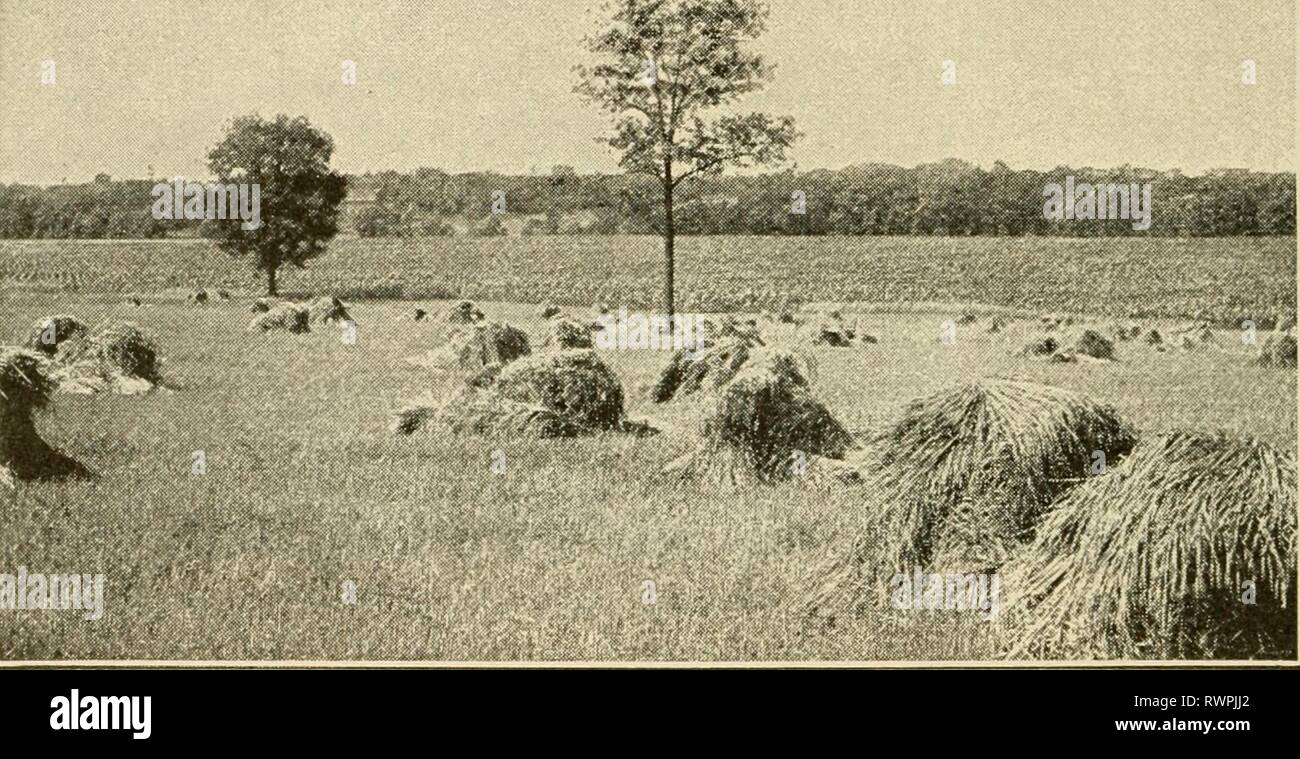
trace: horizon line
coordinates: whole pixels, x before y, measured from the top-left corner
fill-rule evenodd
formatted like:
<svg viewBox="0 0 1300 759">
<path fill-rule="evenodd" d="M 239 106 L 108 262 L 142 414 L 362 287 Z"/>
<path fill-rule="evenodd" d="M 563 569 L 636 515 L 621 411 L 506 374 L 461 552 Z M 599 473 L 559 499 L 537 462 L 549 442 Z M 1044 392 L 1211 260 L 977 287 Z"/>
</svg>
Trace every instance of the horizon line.
<svg viewBox="0 0 1300 759">
<path fill-rule="evenodd" d="M 1050 168 L 1016 167 L 998 158 L 987 165 L 979 162 L 954 156 L 920 162 L 910 166 L 886 161 L 864 161 L 846 164 L 837 168 L 827 167 L 802 168 L 796 165 L 765 170 L 747 169 L 712 177 L 708 179 L 769 176 L 785 174 L 809 174 L 819 172 L 838 173 L 857 168 L 881 167 L 911 170 L 953 162 L 963 163 L 983 171 L 989 171 L 1000 162 L 1013 172 L 1033 172 L 1044 174 L 1060 170 L 1109 172 L 1124 169 L 1135 172 L 1165 174 L 1176 172 L 1193 179 L 1222 173 L 1241 172 L 1253 174 L 1298 174 L 1296 169 L 1263 169 L 1244 166 L 1221 166 L 1204 169 L 1196 173 L 1188 173 L 1181 167 L 1156 168 L 1139 164 L 1127 163 L 1114 166 L 1103 166 L 1058 164 Z M 411 175 L 425 168 L 451 176 L 492 175 L 512 178 L 527 177 L 545 178 L 551 175 L 551 170 L 557 167 L 572 168 L 577 177 L 628 177 L 643 176 L 653 181 L 651 175 L 628 171 L 580 171 L 568 164 L 555 163 L 546 171 L 510 172 L 490 168 L 455 171 L 435 166 L 419 165 L 406 169 L 334 170 L 345 177 L 369 177 L 387 174 Z M 189 180 L 196 177 L 181 175 L 166 175 L 127 177 L 113 176 L 107 172 L 100 171 L 81 181 L 42 182 L 0 179 L 0 186 L 56 187 L 94 184 L 98 174 L 108 174 L 112 182 L 169 181 L 179 178 Z"/>
</svg>

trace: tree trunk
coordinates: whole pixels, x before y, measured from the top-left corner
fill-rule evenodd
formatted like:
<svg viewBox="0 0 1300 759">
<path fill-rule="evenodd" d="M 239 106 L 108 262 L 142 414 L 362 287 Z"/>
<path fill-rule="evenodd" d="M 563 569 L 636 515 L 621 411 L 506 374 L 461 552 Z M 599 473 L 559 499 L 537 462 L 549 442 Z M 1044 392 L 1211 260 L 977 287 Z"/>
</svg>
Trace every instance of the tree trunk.
<svg viewBox="0 0 1300 759">
<path fill-rule="evenodd" d="M 273 267 L 267 269 L 267 292 L 268 296 L 278 296 L 277 279 L 277 267 Z"/>
<path fill-rule="evenodd" d="M 671 162 L 665 160 L 664 203 L 664 258 L 665 268 L 664 291 L 664 309 L 670 325 L 675 314 L 674 301 L 674 239 L 675 231 L 674 226 L 673 205 L 674 205 Z"/>
</svg>

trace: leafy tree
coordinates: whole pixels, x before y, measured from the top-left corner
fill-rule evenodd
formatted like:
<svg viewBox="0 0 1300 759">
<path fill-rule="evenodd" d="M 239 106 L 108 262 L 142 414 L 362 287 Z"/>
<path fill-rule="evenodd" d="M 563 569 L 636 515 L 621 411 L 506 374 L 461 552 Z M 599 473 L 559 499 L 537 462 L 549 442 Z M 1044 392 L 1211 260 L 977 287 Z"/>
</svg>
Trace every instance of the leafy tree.
<svg viewBox="0 0 1300 759">
<path fill-rule="evenodd" d="M 253 114 L 234 119 L 221 142 L 208 153 L 209 168 L 222 184 L 245 183 L 260 187 L 260 226 L 246 230 L 237 217 L 212 226 L 222 249 L 236 257 L 251 256 L 257 269 L 266 274 L 268 295 L 277 295 L 277 271 L 286 264 L 304 268 L 307 261 L 322 254 L 329 240 L 338 232 L 338 208 L 346 193 L 346 178 L 332 171 L 328 165 L 334 149 L 332 137 L 310 125 L 306 118 L 279 115 L 272 121 Z"/>
<path fill-rule="evenodd" d="M 750 166 L 780 163 L 798 135 L 791 117 L 775 118 L 761 113 L 720 115 L 707 121 L 705 115 L 763 87 L 773 69 L 747 47 L 764 31 L 767 9 L 759 0 L 614 0 L 612 17 L 600 32 L 584 40 L 595 61 L 577 68 L 581 80 L 575 91 L 610 113 L 615 121 L 607 144 L 621 152 L 620 165 L 629 172 L 648 174 L 659 180 L 662 190 L 664 257 L 664 309 L 670 317 L 674 312 L 674 191 L 682 182 L 693 177 L 718 174 L 728 165 Z"/>
</svg>

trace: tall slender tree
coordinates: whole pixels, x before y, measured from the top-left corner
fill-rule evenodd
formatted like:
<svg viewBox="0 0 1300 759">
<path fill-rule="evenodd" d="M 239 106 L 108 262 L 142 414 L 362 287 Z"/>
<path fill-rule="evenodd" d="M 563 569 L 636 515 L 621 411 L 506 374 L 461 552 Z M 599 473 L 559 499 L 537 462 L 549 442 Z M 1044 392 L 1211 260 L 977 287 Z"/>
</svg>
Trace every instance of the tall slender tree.
<svg viewBox="0 0 1300 759">
<path fill-rule="evenodd" d="M 627 171 L 652 175 L 661 182 L 664 219 L 664 309 L 670 317 L 674 314 L 674 192 L 681 183 L 695 177 L 718 174 L 727 166 L 775 165 L 786 161 L 786 151 L 798 137 L 792 118 L 729 112 L 728 107 L 745 94 L 756 91 L 771 79 L 773 68 L 748 47 L 764 31 L 768 8 L 759 0 L 613 0 L 607 23 L 585 42 L 593 60 L 576 68 L 581 79 L 575 91 L 613 115 L 613 131 L 602 139 L 621 153 L 620 165 Z"/>
</svg>

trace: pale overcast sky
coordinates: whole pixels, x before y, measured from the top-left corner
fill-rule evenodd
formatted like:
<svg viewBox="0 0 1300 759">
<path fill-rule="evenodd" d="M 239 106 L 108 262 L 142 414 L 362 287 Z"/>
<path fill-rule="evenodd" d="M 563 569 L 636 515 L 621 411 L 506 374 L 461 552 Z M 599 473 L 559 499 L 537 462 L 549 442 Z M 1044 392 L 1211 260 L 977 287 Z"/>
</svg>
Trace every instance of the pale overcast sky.
<svg viewBox="0 0 1300 759">
<path fill-rule="evenodd" d="M 367 3 L 281 0 L 178 2 L 0 0 L 0 182 L 84 181 L 101 170 L 118 177 L 206 175 L 205 155 L 231 117 L 246 113 L 305 115 L 336 140 L 335 166 L 347 172 L 432 166 L 457 171 L 489 169 L 516 174 L 567 163 L 583 171 L 616 169 L 612 154 L 594 142 L 607 118 L 572 94 L 580 37 L 595 23 L 600 0 L 416 0 Z M 999 158 L 1016 167 L 1141 165 L 1197 173 L 1220 166 L 1294 171 L 1296 120 L 1296 1 L 1290 0 L 774 0 L 768 33 L 759 46 L 778 67 L 774 84 L 743 102 L 748 108 L 793 115 L 805 136 L 792 154 L 802 169 L 877 161 L 908 165 L 956 156 L 987 166 Z M 357 85 L 342 84 L 340 61 L 357 62 Z M 1241 84 L 1242 61 L 1256 61 L 1257 85 Z M 957 86 L 940 84 L 944 60 L 956 62 Z M 55 60 L 56 83 L 41 85 L 41 63 Z"/>
</svg>

